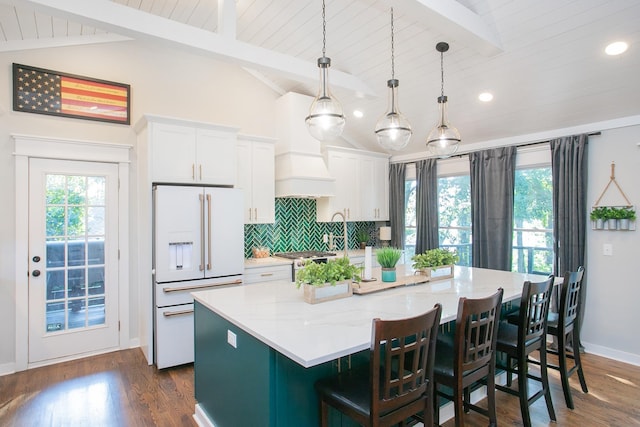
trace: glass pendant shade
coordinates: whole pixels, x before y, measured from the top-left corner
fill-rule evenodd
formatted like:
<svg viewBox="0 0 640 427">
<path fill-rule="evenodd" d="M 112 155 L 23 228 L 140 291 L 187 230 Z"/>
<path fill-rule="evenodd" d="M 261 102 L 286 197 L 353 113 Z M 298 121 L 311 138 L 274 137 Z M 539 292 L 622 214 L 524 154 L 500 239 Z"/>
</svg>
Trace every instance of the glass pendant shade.
<svg viewBox="0 0 640 427">
<path fill-rule="evenodd" d="M 312 136 L 318 140 L 323 141 L 330 141 L 340 137 L 343 131 L 345 123 L 345 119 L 342 107 L 338 100 L 332 96 L 329 89 L 328 74 L 328 69 L 330 66 L 330 58 L 324 57 L 318 58 L 318 66 L 320 70 L 320 86 L 318 94 L 311 105 L 309 113 L 305 120 L 309 131 Z"/>
<path fill-rule="evenodd" d="M 377 122 L 375 131 L 378 142 L 383 148 L 396 151 L 404 148 L 407 146 L 412 135 L 411 125 L 404 115 L 398 110 L 397 103 L 398 80 L 392 79 L 387 82 L 389 89 L 389 105 L 386 114 Z"/>
<path fill-rule="evenodd" d="M 442 96 L 438 98 L 440 114 L 438 123 L 432 130 L 428 136 L 427 143 L 427 147 L 430 153 L 440 158 L 446 158 L 457 152 L 461 139 L 458 130 L 450 125 L 447 119 L 447 96 Z"/>
</svg>

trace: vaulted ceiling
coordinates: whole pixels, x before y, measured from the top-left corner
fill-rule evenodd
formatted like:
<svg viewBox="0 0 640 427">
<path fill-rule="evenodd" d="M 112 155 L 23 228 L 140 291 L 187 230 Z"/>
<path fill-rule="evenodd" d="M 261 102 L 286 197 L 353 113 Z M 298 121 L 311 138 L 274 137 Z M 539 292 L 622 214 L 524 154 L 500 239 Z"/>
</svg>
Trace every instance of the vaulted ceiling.
<svg viewBox="0 0 640 427">
<path fill-rule="evenodd" d="M 447 41 L 451 48 L 444 56 L 444 89 L 449 98 L 449 118 L 462 134 L 463 145 L 626 117 L 640 115 L 640 1 L 630 0 L 326 0 L 326 52 L 332 61 L 330 77 L 333 91 L 345 110 L 347 121 L 343 137 L 356 146 L 381 152 L 373 132 L 377 120 L 387 110 L 387 80 L 391 78 L 391 35 L 389 7 L 394 6 L 395 52 L 395 76 L 399 81 L 399 107 L 413 125 L 414 134 L 408 147 L 398 155 L 425 152 L 424 140 L 437 119 L 437 98 L 440 93 L 440 57 L 434 46 L 440 41 Z M 188 49 L 196 53 L 239 64 L 279 93 L 293 91 L 315 96 L 318 85 L 317 59 L 322 53 L 322 1 L 315 0 L 0 0 L 0 52 L 77 44 L 110 42 L 137 39 Z M 620 56 L 606 56 L 604 46 L 616 40 L 625 40 L 631 48 Z M 478 101 L 479 92 L 493 92 L 493 101 L 485 103 Z M 356 108 L 365 115 L 358 119 L 351 114 Z"/>
</svg>

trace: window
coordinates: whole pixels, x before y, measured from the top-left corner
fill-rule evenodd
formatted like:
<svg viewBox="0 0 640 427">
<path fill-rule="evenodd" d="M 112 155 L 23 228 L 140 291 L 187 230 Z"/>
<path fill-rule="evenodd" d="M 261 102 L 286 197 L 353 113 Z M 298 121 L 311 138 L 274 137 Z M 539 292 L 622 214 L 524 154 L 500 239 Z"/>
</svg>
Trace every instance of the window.
<svg viewBox="0 0 640 427">
<path fill-rule="evenodd" d="M 416 179 L 408 179 L 405 183 L 405 246 L 404 244 L 406 260 L 415 254 L 416 236 Z"/>
<path fill-rule="evenodd" d="M 550 167 L 516 169 L 514 200 L 513 262 L 512 271 L 527 273 L 550 274 L 553 268 L 553 222 L 552 199 L 552 173 Z"/>
<path fill-rule="evenodd" d="M 438 206 L 439 228 L 439 243 L 441 248 L 450 248 L 455 250 L 459 257 L 458 265 L 471 266 L 471 247 L 472 243 L 471 238 L 471 216 L 470 181 L 469 175 L 461 175 L 457 176 L 443 177 L 438 179 Z"/>
</svg>

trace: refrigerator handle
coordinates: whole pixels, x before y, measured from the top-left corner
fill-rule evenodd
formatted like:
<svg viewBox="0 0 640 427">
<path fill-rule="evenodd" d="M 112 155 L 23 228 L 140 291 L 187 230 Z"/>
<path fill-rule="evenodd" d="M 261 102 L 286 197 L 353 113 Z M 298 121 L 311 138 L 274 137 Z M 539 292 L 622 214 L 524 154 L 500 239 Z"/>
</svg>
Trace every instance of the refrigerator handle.
<svg viewBox="0 0 640 427">
<path fill-rule="evenodd" d="M 211 232 L 212 227 L 211 220 L 211 195 L 207 193 L 206 197 L 207 203 L 207 222 L 208 220 L 207 229 L 207 267 L 206 265 L 207 270 L 211 270 L 211 266 L 212 262 L 211 260 L 212 256 L 211 251 L 211 236 L 212 230 Z"/>
<path fill-rule="evenodd" d="M 200 271 L 204 271 L 205 257 L 205 249 L 204 245 L 202 241 L 204 237 L 204 227 L 205 223 L 204 216 L 204 198 L 203 194 L 199 194 L 200 206 L 201 240 L 201 253 L 199 269 Z"/>
</svg>

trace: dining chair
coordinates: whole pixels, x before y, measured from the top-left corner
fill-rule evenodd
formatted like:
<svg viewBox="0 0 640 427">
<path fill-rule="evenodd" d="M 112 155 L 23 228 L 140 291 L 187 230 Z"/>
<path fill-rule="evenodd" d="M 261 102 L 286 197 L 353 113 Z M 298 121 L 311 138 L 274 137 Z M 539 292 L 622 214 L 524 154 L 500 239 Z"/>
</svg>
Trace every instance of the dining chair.
<svg viewBox="0 0 640 427">
<path fill-rule="evenodd" d="M 455 412 L 455 427 L 464 427 L 463 411 L 471 409 L 488 417 L 492 427 L 497 425 L 495 398 L 495 354 L 497 333 L 502 301 L 503 289 L 499 288 L 497 292 L 485 298 L 471 299 L 463 297 L 459 299 L 453 343 L 449 340 L 438 339 L 434 370 L 434 392 L 435 424 L 439 426 L 439 413 L 437 395 L 453 401 Z M 471 404 L 470 399 L 470 387 L 486 379 L 488 403 L 487 409 Z M 438 385 L 445 386 L 452 390 L 452 395 L 438 389 Z"/>
<path fill-rule="evenodd" d="M 503 365 L 497 361 L 497 369 L 504 369 L 507 373 L 507 386 L 495 385 L 499 390 L 519 397 L 522 419 L 525 427 L 531 427 L 529 406 L 544 395 L 550 419 L 556 422 L 549 385 L 546 361 L 546 336 L 550 302 L 553 286 L 554 276 L 550 275 L 545 281 L 539 282 L 524 281 L 519 307 L 518 324 L 511 324 L 505 320 L 499 323 L 496 348 L 497 352 L 505 355 L 507 362 Z M 535 351 L 539 351 L 540 378 L 529 372 L 529 355 Z M 542 388 L 529 397 L 529 378 L 540 382 Z M 517 373 L 518 381 L 517 389 L 511 388 L 511 377 L 513 373 Z"/>
<path fill-rule="evenodd" d="M 547 328 L 547 333 L 557 338 L 557 349 L 549 348 L 546 352 L 558 356 L 558 365 L 547 363 L 548 367 L 559 371 L 566 405 L 569 409 L 574 409 L 574 405 L 569 382 L 569 377 L 577 372 L 582 391 L 588 394 L 588 390 L 581 361 L 579 348 L 580 342 L 580 328 L 581 292 L 584 269 L 581 265 L 575 272 L 566 272 L 561 286 L 558 313 L 550 313 Z M 573 366 L 569 367 L 568 359 L 573 361 Z"/>
<path fill-rule="evenodd" d="M 320 400 L 321 427 L 328 426 L 329 407 L 332 407 L 364 426 L 390 426 L 411 421 L 411 417 L 416 414 L 423 414 L 425 418 L 424 426 L 428 427 L 433 425 L 433 372 L 435 348 L 442 308 L 440 304 L 436 304 L 433 309 L 419 316 L 397 320 L 389 320 L 373 319 L 369 363 L 361 367 L 341 372 L 331 377 L 320 379 L 314 384 Z"/>
</svg>

